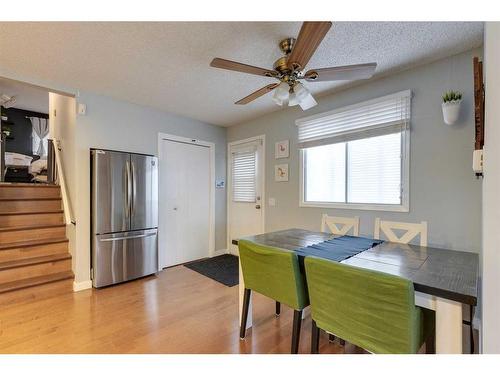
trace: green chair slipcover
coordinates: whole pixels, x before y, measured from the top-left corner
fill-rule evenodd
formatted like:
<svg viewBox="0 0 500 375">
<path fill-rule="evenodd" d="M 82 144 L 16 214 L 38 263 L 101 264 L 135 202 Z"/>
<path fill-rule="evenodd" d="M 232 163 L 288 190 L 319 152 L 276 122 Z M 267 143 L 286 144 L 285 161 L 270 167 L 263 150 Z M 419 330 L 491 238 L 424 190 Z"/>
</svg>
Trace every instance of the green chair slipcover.
<svg viewBox="0 0 500 375">
<path fill-rule="evenodd" d="M 245 240 L 238 241 L 240 259 L 245 285 L 245 290 L 240 332 L 240 338 L 244 339 L 251 290 L 262 294 L 294 309 L 294 316 L 291 353 L 297 353 L 299 344 L 302 310 L 309 305 L 309 300 L 304 276 L 300 273 L 298 257 L 294 252 L 261 245 Z"/>
<path fill-rule="evenodd" d="M 434 327 L 434 312 L 415 306 L 413 283 L 405 278 L 312 257 L 305 257 L 305 267 L 311 306 L 311 313 L 313 321 L 311 352 L 317 354 L 319 343 L 319 329 L 323 329 L 372 353 L 417 353 L 426 338 L 432 338 Z"/>
</svg>

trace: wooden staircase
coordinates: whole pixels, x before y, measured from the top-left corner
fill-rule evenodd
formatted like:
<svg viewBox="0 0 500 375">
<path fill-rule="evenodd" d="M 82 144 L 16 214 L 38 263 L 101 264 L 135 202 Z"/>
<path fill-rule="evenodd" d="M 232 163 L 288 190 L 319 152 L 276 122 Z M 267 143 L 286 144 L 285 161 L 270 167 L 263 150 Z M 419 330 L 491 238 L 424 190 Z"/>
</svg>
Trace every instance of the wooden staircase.
<svg viewBox="0 0 500 375">
<path fill-rule="evenodd" d="M 0 305 L 48 297 L 72 290 L 73 275 L 71 263 L 71 256 L 68 251 L 68 242 L 62 207 L 61 194 L 59 186 L 52 185 L 20 184 L 0 184 Z"/>
</svg>

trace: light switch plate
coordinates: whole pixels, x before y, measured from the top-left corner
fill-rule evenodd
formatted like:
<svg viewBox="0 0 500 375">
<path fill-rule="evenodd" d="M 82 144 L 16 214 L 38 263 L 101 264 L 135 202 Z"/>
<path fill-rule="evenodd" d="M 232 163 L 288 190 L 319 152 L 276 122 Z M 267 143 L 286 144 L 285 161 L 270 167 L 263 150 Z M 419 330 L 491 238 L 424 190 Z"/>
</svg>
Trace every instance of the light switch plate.
<svg viewBox="0 0 500 375">
<path fill-rule="evenodd" d="M 85 115 L 86 113 L 86 105 L 82 103 L 78 103 L 77 111 L 78 115 Z"/>
<path fill-rule="evenodd" d="M 276 206 L 276 199 L 274 198 L 269 198 L 268 202 L 269 204 L 269 206 Z"/>
</svg>

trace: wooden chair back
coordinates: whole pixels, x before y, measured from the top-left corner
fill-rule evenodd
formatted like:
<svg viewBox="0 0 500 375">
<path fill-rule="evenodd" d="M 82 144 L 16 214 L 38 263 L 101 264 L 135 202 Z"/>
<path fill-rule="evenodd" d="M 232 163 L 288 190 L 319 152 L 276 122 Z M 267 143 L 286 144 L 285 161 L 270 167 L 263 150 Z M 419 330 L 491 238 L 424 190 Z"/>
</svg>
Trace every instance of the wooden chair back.
<svg viewBox="0 0 500 375">
<path fill-rule="evenodd" d="M 420 246 L 427 246 L 427 222 L 425 221 L 418 223 L 397 222 L 381 220 L 380 218 L 375 218 L 374 237 L 376 239 L 380 239 L 380 234 L 381 232 L 386 236 L 389 241 L 400 243 L 407 244 L 419 235 L 420 237 Z M 393 230 L 404 230 L 406 232 L 399 236 Z"/>
<path fill-rule="evenodd" d="M 359 216 L 351 217 L 345 217 L 329 216 L 326 214 L 322 214 L 321 232 L 326 232 L 329 230 L 332 234 L 339 235 L 345 235 L 352 230 L 352 236 L 359 236 Z"/>
</svg>

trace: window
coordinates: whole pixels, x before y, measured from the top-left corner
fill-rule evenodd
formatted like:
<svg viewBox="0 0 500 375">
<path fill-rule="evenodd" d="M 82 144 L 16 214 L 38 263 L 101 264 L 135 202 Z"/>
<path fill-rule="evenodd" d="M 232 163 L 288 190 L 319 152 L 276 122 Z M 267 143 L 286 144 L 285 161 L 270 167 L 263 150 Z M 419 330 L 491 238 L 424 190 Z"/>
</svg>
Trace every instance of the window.
<svg viewBox="0 0 500 375">
<path fill-rule="evenodd" d="M 48 134 L 41 139 L 37 133 L 33 130 L 32 133 L 32 153 L 35 155 L 39 155 L 41 159 L 45 159 L 47 158 L 48 148 Z M 41 149 L 40 147 L 40 142 L 42 145 Z"/>
<path fill-rule="evenodd" d="M 233 153 L 232 174 L 232 178 L 233 202 L 256 202 L 256 149 L 251 149 L 249 150 L 241 151 Z"/>
<path fill-rule="evenodd" d="M 45 118 L 33 117 L 28 117 L 31 123 L 32 127 L 32 152 L 34 155 L 38 155 L 43 159 L 47 159 L 47 147 L 49 131 L 49 120 Z"/>
<path fill-rule="evenodd" d="M 408 211 L 409 122 L 410 118 L 410 91 L 402 92 L 315 116 L 297 120 L 301 153 L 301 206 L 349 208 L 401 211 Z"/>
</svg>

